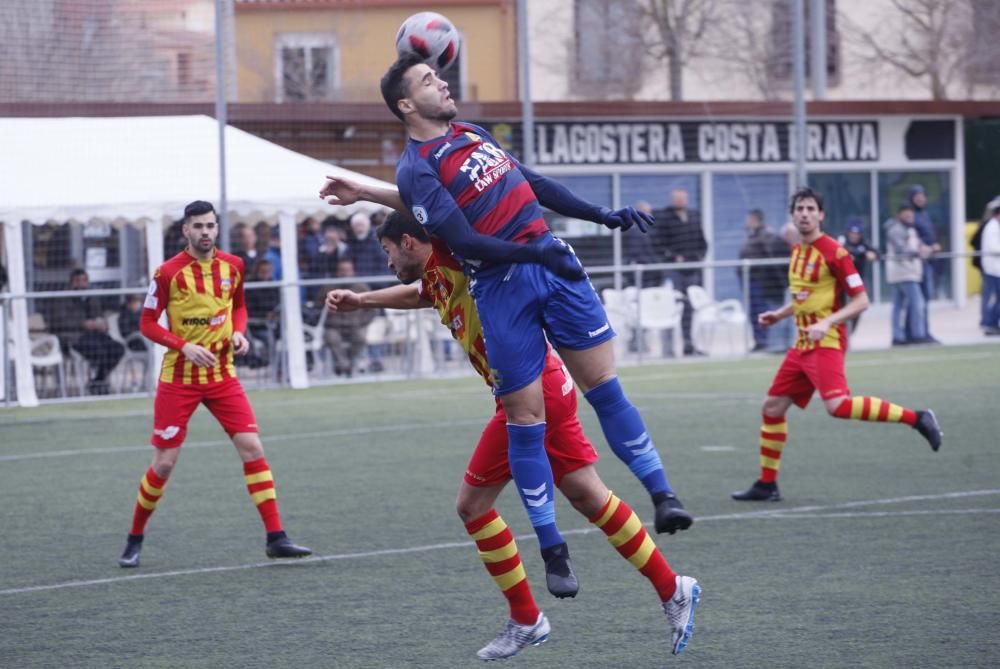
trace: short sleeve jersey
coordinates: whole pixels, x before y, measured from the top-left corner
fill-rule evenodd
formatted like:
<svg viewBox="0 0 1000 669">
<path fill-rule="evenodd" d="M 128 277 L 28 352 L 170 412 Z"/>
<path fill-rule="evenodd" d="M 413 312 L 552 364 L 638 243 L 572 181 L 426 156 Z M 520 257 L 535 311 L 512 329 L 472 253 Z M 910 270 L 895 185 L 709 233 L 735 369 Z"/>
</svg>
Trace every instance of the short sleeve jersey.
<svg viewBox="0 0 1000 669">
<path fill-rule="evenodd" d="M 396 180 L 401 197 L 416 219 L 433 235 L 439 223 L 460 211 L 475 232 L 504 240 L 524 243 L 548 231 L 540 205 L 529 183 L 514 160 L 487 131 L 473 124 L 453 122 L 445 136 L 423 142 L 410 140 L 397 166 Z M 473 271 L 483 265 L 475 258 L 460 258 L 467 270 Z"/>
<path fill-rule="evenodd" d="M 203 346 L 217 356 L 218 362 L 213 368 L 199 368 L 188 360 L 181 351 L 169 349 L 163 359 L 160 381 L 167 383 L 193 385 L 213 383 L 235 377 L 231 340 L 233 333 L 233 310 L 244 305 L 244 263 L 239 257 L 218 251 L 209 259 L 199 260 L 185 250 L 179 253 L 158 268 L 149 289 L 144 307 L 152 310 L 156 320 L 166 309 L 169 330 L 185 341 Z"/>
<path fill-rule="evenodd" d="M 484 379 L 488 385 L 492 387 L 482 328 L 476 306 L 468 290 L 469 279 L 464 273 L 460 265 L 441 241 L 433 240 L 433 250 L 422 273 L 421 297 L 430 302 L 439 313 L 442 323 L 447 326 L 468 356 L 473 367 Z"/>
<path fill-rule="evenodd" d="M 789 283 L 798 333 L 795 348 L 802 350 L 811 350 L 819 347 L 846 350 L 847 340 L 846 326 L 842 323 L 829 330 L 820 342 L 811 341 L 804 330 L 839 309 L 845 294 L 852 297 L 865 291 L 863 282 L 857 271 L 849 252 L 829 236 L 824 235 L 811 244 L 797 244 L 792 249 L 789 268 Z"/>
</svg>

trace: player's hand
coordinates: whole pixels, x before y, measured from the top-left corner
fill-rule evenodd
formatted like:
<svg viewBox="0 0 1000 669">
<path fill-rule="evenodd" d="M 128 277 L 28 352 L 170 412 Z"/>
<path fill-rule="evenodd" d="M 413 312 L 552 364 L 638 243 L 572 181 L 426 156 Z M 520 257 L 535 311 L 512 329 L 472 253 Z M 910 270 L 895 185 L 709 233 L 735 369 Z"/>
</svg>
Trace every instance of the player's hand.
<svg viewBox="0 0 1000 669">
<path fill-rule="evenodd" d="M 349 205 L 355 203 L 361 199 L 362 193 L 362 188 L 359 183 L 339 177 L 327 176 L 327 181 L 321 189 L 318 196 L 326 200 L 327 204 L 336 205 Z"/>
<path fill-rule="evenodd" d="M 766 311 L 758 314 L 758 324 L 765 328 L 765 329 L 777 323 L 779 319 L 776 311 Z"/>
<path fill-rule="evenodd" d="M 639 211 L 630 205 L 617 210 L 612 210 L 605 208 L 602 212 L 601 224 L 611 229 L 619 228 L 624 232 L 635 225 L 641 232 L 646 233 L 649 227 L 654 224 L 654 219 L 652 215 L 648 213 Z"/>
<path fill-rule="evenodd" d="M 345 289 L 335 289 L 328 292 L 325 301 L 326 308 L 331 312 L 348 312 L 355 311 L 361 308 L 361 299 L 360 295 L 352 291 Z"/>
<path fill-rule="evenodd" d="M 204 368 L 214 367 L 218 361 L 216 356 L 207 349 L 199 345 L 188 342 L 184 344 L 181 350 L 186 359 L 190 360 L 194 365 Z M 236 338 L 234 333 L 234 343 Z"/>
<path fill-rule="evenodd" d="M 250 343 L 247 337 L 242 332 L 234 332 L 232 338 L 232 343 L 234 347 L 234 355 L 245 355 L 250 349 Z"/>
<path fill-rule="evenodd" d="M 812 341 L 818 342 L 823 339 L 830 328 L 830 324 L 825 319 L 821 319 L 815 323 L 808 326 L 806 330 L 807 337 Z"/>
<path fill-rule="evenodd" d="M 571 246 L 561 239 L 556 238 L 555 243 L 545 247 L 542 253 L 541 264 L 558 276 L 565 279 L 575 281 L 586 277 L 585 270 L 573 251 Z"/>
</svg>

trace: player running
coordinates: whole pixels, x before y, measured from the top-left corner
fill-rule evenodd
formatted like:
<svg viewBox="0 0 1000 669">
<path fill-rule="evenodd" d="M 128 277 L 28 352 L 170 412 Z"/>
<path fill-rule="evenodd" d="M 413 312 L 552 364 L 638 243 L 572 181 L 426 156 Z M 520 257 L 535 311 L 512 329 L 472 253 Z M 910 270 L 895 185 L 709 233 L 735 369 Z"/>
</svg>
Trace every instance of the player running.
<svg viewBox="0 0 1000 669">
<path fill-rule="evenodd" d="M 218 232 L 217 215 L 211 203 L 196 200 L 185 207 L 182 230 L 189 246 L 158 268 L 149 288 L 141 318 L 141 332 L 145 337 L 169 349 L 164 357 L 154 404 L 154 426 L 151 444 L 155 447 L 152 464 L 141 480 L 129 535 L 118 565 L 127 568 L 138 567 L 146 523 L 158 505 L 186 435 L 188 421 L 198 405 L 204 403 L 231 438 L 241 459 L 248 491 L 261 516 L 266 532 L 266 555 L 271 558 L 297 558 L 311 555 L 311 550 L 294 544 L 283 531 L 272 473 L 265 458 L 254 414 L 244 391 L 235 374 L 233 355 L 244 355 L 250 348 L 244 333 L 248 317 L 244 301 L 244 262 L 239 258 L 215 249 Z M 160 326 L 157 319 L 166 310 L 168 329 Z"/>
<path fill-rule="evenodd" d="M 792 248 L 789 269 L 789 282 L 792 301 L 778 310 L 762 312 L 758 320 L 762 326 L 768 327 L 789 316 L 795 315 L 798 334 L 794 347 L 790 349 L 775 376 L 762 408 L 763 422 L 760 433 L 760 477 L 748 490 L 732 493 L 732 498 L 741 501 L 781 501 L 776 481 L 788 431 L 785 415 L 792 404 L 804 409 L 817 389 L 829 414 L 837 418 L 900 423 L 913 427 L 926 439 L 934 452 L 939 449 L 944 435 L 932 410 L 915 411 L 878 398 L 851 395 L 843 368 L 848 338 L 845 323 L 867 309 L 869 302 L 863 283 L 847 250 L 821 230 L 825 216 L 822 194 L 808 188 L 801 188 L 792 195 L 790 210 L 801 236 L 801 242 Z M 849 299 L 841 306 L 844 293 Z"/>
<path fill-rule="evenodd" d="M 671 626 L 673 654 L 681 653 L 690 638 L 700 587 L 695 579 L 674 573 L 630 507 L 606 488 L 593 465 L 599 458 L 577 419 L 575 386 L 559 360 L 549 350 L 541 379 L 546 413 L 545 446 L 556 484 L 577 510 L 602 530 L 619 553 L 643 574 L 655 588 Z M 510 619 L 497 637 L 478 652 L 480 659 L 493 660 L 512 656 L 531 643 L 536 645 L 546 640 L 551 626 L 533 598 L 512 533 L 494 508 L 494 502 L 510 478 L 505 410 L 498 400 L 495 414 L 487 425 L 472 456 L 459 490 L 456 507 L 468 533 L 477 544 L 482 561 L 509 603 Z M 326 304 L 331 311 L 352 311 L 362 308 L 392 308 L 413 309 L 433 306 L 487 384 L 493 387 L 477 309 L 469 293 L 469 280 L 443 243 L 431 240 L 421 225 L 404 214 L 394 211 L 376 231 L 391 270 L 406 284 L 362 293 L 339 289 L 328 292 Z"/>
</svg>

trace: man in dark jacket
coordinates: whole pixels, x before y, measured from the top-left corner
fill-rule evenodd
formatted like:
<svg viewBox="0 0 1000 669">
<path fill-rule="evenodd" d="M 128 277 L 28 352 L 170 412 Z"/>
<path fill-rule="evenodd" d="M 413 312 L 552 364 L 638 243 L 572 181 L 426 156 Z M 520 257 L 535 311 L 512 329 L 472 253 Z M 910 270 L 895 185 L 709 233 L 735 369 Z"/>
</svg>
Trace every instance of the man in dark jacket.
<svg viewBox="0 0 1000 669">
<path fill-rule="evenodd" d="M 783 269 L 786 274 L 788 270 L 781 266 L 759 266 L 750 268 L 748 285 L 750 318 L 753 327 L 754 343 L 753 351 L 763 351 L 767 349 L 768 341 L 768 332 L 757 320 L 757 316 L 765 311 L 778 308 L 783 304 L 787 280 L 782 277 Z M 745 222 L 747 235 L 740 250 L 739 259 L 767 259 L 775 257 L 782 257 L 782 249 L 787 247 L 783 240 L 765 226 L 763 210 L 758 209 L 748 211 Z M 738 268 L 737 273 L 742 281 L 742 270 Z"/>
<path fill-rule="evenodd" d="M 76 350 L 86 359 L 93 369 L 93 376 L 88 387 L 90 394 L 105 394 L 109 392 L 108 376 L 124 355 L 124 347 L 109 336 L 107 323 L 97 297 L 76 297 L 68 299 L 60 299 L 54 305 L 50 320 L 52 330 L 59 338 L 64 348 Z M 84 269 L 74 269 L 70 275 L 70 290 L 86 290 L 89 286 L 89 277 Z"/>
<path fill-rule="evenodd" d="M 655 212 L 655 226 L 650 230 L 651 244 L 658 262 L 701 262 L 707 253 L 708 246 L 702 228 L 700 212 L 688 208 L 688 193 L 682 189 L 674 189 L 671 194 L 671 207 Z M 703 285 L 702 269 L 681 269 L 671 271 L 668 275 L 675 289 L 685 294 L 689 285 Z M 691 327 L 693 310 L 686 296 L 683 302 L 682 328 L 685 355 L 705 355 L 695 348 L 691 336 Z"/>
</svg>

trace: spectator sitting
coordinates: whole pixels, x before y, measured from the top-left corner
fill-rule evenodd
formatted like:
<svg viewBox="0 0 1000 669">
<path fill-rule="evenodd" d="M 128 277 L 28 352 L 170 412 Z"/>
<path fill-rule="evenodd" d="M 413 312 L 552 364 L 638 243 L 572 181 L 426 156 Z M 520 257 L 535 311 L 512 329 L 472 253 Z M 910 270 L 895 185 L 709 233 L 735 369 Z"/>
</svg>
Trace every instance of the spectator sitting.
<svg viewBox="0 0 1000 669">
<path fill-rule="evenodd" d="M 143 352 L 147 350 L 145 340 L 139 337 L 129 339 L 130 335 L 140 332 L 140 322 L 143 305 L 143 296 L 138 294 L 131 294 L 126 296 L 120 309 L 118 322 L 119 332 L 124 339 L 129 350 Z"/>
<path fill-rule="evenodd" d="M 356 361 L 366 348 L 366 329 L 376 315 L 372 310 L 362 309 L 356 311 L 327 313 L 324 325 L 324 339 L 333 356 L 335 374 L 339 376 L 344 375 L 350 377 L 355 370 Z M 356 275 L 352 261 L 343 257 L 338 264 L 337 277 L 350 277 Z M 346 287 L 355 292 L 365 292 L 370 290 L 369 286 L 359 281 Z M 317 296 L 317 303 L 324 303 L 327 292 L 333 287 L 322 287 Z M 380 371 L 375 369 L 373 360 L 373 371 Z M 381 363 L 377 366 L 381 369 Z"/>
<path fill-rule="evenodd" d="M 386 256 L 373 230 L 371 220 L 368 214 L 361 212 L 356 212 L 350 219 L 351 236 L 347 241 L 355 276 L 376 276 L 390 274 L 386 261 Z"/>
<path fill-rule="evenodd" d="M 255 231 L 257 239 L 256 246 L 256 260 L 267 259 L 272 263 L 273 271 L 273 280 L 281 281 L 283 275 L 282 268 L 282 263 L 280 251 L 280 240 L 276 235 L 275 230 L 265 221 L 260 221 L 255 227 Z"/>
<path fill-rule="evenodd" d="M 232 234 L 232 242 L 233 254 L 242 259 L 246 270 L 252 266 L 257 256 L 257 236 L 254 229 L 242 223 L 233 227 Z"/>
<path fill-rule="evenodd" d="M 63 348 L 76 350 L 86 359 L 93 369 L 93 375 L 88 384 L 88 391 L 92 394 L 108 394 L 110 390 L 107 377 L 124 355 L 124 347 L 107 334 L 107 325 L 98 299 L 93 297 L 75 297 L 68 299 L 62 299 L 52 312 L 50 320 L 52 331 L 59 336 Z M 86 290 L 89 286 L 89 277 L 84 269 L 75 269 L 71 272 L 69 288 L 74 291 Z"/>
<path fill-rule="evenodd" d="M 280 288 L 276 287 L 257 287 L 247 286 L 245 297 L 247 312 L 249 318 L 248 329 L 251 335 L 258 341 L 270 344 L 280 337 L 279 321 L 281 302 Z M 249 270 L 247 278 L 247 283 L 274 281 L 274 267 L 270 260 L 262 258 L 256 261 Z M 247 365 L 251 367 L 267 365 L 273 353 L 269 348 L 263 351 L 253 353 L 247 356 Z"/>
</svg>

